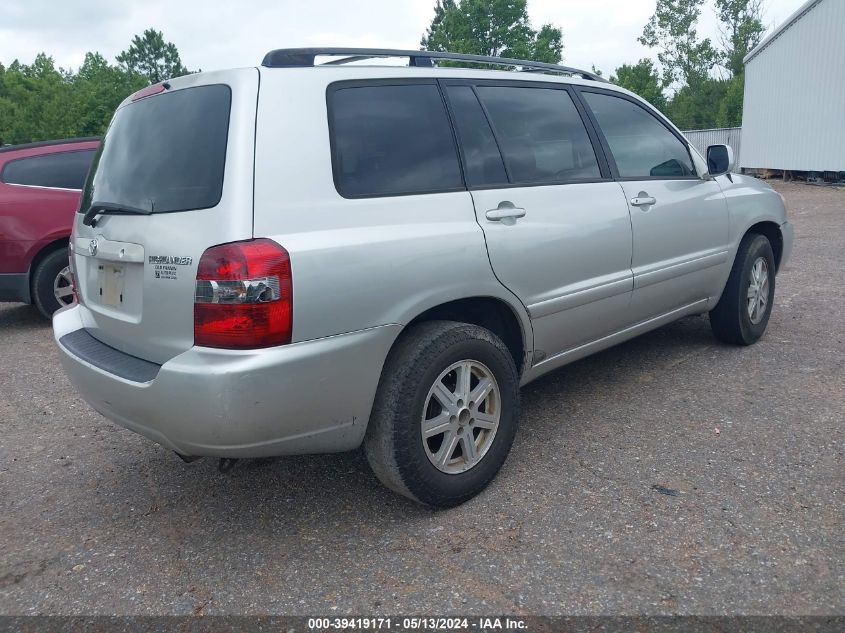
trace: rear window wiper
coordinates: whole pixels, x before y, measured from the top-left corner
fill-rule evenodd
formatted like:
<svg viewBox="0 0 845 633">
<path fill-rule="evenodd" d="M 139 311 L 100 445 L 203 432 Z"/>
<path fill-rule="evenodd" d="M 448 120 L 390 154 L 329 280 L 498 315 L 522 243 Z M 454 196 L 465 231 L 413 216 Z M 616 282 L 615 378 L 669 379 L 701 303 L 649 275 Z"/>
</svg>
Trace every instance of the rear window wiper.
<svg viewBox="0 0 845 633">
<path fill-rule="evenodd" d="M 149 215 L 153 213 L 152 208 L 146 209 L 125 204 L 106 202 L 93 202 L 85 213 L 83 219 L 83 224 L 91 226 L 96 226 L 96 216 L 101 214 L 126 215 Z"/>
</svg>

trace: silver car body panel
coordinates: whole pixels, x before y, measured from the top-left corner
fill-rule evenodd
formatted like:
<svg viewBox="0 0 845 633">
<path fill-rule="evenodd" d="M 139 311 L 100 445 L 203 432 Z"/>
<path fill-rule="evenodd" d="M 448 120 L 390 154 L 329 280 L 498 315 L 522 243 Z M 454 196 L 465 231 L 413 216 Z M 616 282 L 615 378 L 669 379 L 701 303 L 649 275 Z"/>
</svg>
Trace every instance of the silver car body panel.
<svg viewBox="0 0 845 633">
<path fill-rule="evenodd" d="M 255 211 L 255 235 L 271 237 L 290 251 L 294 280 L 293 340 L 298 341 L 384 324 L 406 324 L 429 308 L 464 297 L 492 297 L 505 301 L 519 318 L 526 341 L 531 341 L 531 326 L 525 309 L 491 271 L 482 230 L 475 219 L 471 194 L 467 191 L 360 199 L 345 199 L 334 188 L 327 121 L 326 88 L 331 81 L 351 78 L 345 69 L 263 70 L 258 116 L 259 134 L 256 145 Z M 385 76 L 376 69 L 366 69 L 368 74 Z M 284 186 L 280 191 L 279 174 L 285 174 Z M 320 151 L 301 151 L 313 147 Z"/>
<path fill-rule="evenodd" d="M 84 399 L 101 414 L 183 455 L 211 455 L 225 457 L 252 457 L 299 453 L 334 452 L 355 449 L 363 439 L 383 361 L 401 327 L 385 326 L 346 334 L 262 350 L 236 351 L 193 347 L 164 363 L 153 382 L 133 382 L 106 372 L 76 356 L 59 342 L 61 364 Z M 57 339 L 82 327 L 82 310 L 77 306 L 64 309 L 54 315 L 54 328 Z"/>
<path fill-rule="evenodd" d="M 223 198 L 214 209 L 142 216 L 103 216 L 96 227 L 84 226 L 77 215 L 72 244 L 83 304 L 61 310 L 54 318 L 55 339 L 81 328 L 115 350 L 162 365 L 154 380 L 139 384 L 110 374 L 59 345 L 64 370 L 86 400 L 107 417 L 183 454 L 239 457 L 348 450 L 362 442 L 384 361 L 403 328 L 428 309 L 459 299 L 492 297 L 510 308 L 520 325 L 525 350 L 521 381 L 523 385 L 551 370 L 686 315 L 705 312 L 717 303 L 743 233 L 759 221 L 780 225 L 784 241 L 782 264 L 791 250 L 792 232 L 780 197 L 761 181 L 737 175 L 707 178 L 705 161 L 693 148 L 691 152 L 700 180 L 633 182 L 617 181 L 358 199 L 345 199 L 334 189 L 325 91 L 333 81 L 424 77 L 515 80 L 524 76 L 513 72 L 369 66 L 278 69 L 254 68 L 191 75 L 171 81 L 171 90 L 217 82 L 232 86 L 232 101 Z M 197 263 L 206 247 L 253 237 L 273 238 L 289 252 L 293 274 L 293 344 L 248 351 L 216 350 L 193 346 L 193 296 Z M 99 266 L 122 261 L 127 298 L 120 310 L 99 304 L 93 294 L 100 281 Z M 186 257 L 175 279 L 156 280 L 148 256 L 163 254 Z M 510 225 L 487 220 L 484 213 L 504 200 L 526 209 L 526 215 Z M 589 86 L 590 80 L 529 74 L 524 79 Z M 658 201 L 647 212 L 626 202 L 644 190 Z"/>
<path fill-rule="evenodd" d="M 527 376 L 523 379 L 523 383 L 529 382 L 551 371 L 600 351 L 631 339 L 684 317 L 702 312 L 706 305 L 706 300 L 702 299 L 698 301 L 682 306 L 668 312 L 640 322 L 629 325 L 608 335 L 587 343 L 564 351 L 548 358 L 535 365 L 526 372 Z"/>
<path fill-rule="evenodd" d="M 633 287 L 631 268 L 632 245 L 630 219 L 620 186 L 615 182 L 591 183 L 481 190 L 472 191 L 478 223 L 484 228 L 492 268 L 501 283 L 513 291 L 527 307 L 533 323 L 535 357 L 542 358 L 607 335 L 624 326 Z M 488 220 L 485 215 L 488 210 L 497 209 L 503 201 L 525 210 L 525 216 L 512 223 Z"/>
<path fill-rule="evenodd" d="M 649 180 L 645 181 L 625 181 L 621 183 L 628 201 L 640 197 L 653 197 L 656 201 L 653 205 L 642 207 L 629 205 L 634 246 L 632 264 L 634 287 L 630 319 L 636 322 L 666 313 L 680 306 L 722 292 L 718 286 L 728 256 L 729 244 L 729 213 L 719 185 L 713 181 L 699 180 Z"/>
<path fill-rule="evenodd" d="M 257 70 L 253 68 L 191 75 L 170 80 L 171 92 L 202 85 L 223 83 L 231 87 L 232 99 L 222 199 L 215 207 L 191 211 L 145 215 L 100 215 L 95 227 L 84 225 L 82 214 L 76 213 L 72 234 L 74 265 L 83 302 L 81 310 L 84 325 L 91 335 L 105 343 L 129 354 L 160 363 L 193 346 L 193 305 L 197 264 L 204 250 L 212 245 L 251 238 L 255 125 L 254 121 L 259 78 Z M 124 303 L 118 307 L 101 302 L 97 296 L 102 273 L 101 266 L 121 261 Z M 180 257 L 166 276 L 158 275 L 149 257 Z M 114 256 L 122 251 L 138 255 L 131 260 Z M 87 247 L 95 239 L 99 247 L 94 254 Z M 109 146 L 106 142 L 102 160 L 108 160 Z M 119 108 L 134 107 L 128 98 Z"/>
<path fill-rule="evenodd" d="M 792 228 L 788 223 L 783 198 L 766 183 L 754 177 L 738 174 L 733 174 L 729 176 L 720 176 L 716 178 L 721 188 L 730 212 L 730 224 L 729 231 L 731 247 L 729 257 L 731 263 L 742 238 L 749 228 L 762 222 L 770 222 L 782 228 L 784 247 L 780 263 L 781 268 L 788 260 L 792 247 Z M 790 228 L 783 228 L 786 224 Z M 723 281 L 727 280 L 726 274 Z"/>
</svg>

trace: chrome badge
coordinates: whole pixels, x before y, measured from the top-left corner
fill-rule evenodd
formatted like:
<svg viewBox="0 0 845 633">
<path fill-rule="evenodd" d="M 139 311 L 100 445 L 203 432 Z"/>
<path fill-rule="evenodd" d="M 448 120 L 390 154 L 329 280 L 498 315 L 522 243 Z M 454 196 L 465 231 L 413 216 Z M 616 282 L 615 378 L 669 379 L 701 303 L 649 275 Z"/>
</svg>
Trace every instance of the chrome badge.
<svg viewBox="0 0 845 633">
<path fill-rule="evenodd" d="M 98 248 L 98 243 L 96 239 L 94 239 L 90 241 L 88 248 L 89 251 L 91 256 L 95 256 L 97 252 Z"/>
</svg>

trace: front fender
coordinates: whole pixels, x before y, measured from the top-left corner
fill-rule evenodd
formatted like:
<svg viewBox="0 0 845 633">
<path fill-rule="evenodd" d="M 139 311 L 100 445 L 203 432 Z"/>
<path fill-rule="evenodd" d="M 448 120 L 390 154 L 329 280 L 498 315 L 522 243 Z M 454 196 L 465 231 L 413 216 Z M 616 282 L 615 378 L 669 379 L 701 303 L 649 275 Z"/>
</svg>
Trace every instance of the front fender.
<svg viewBox="0 0 845 633">
<path fill-rule="evenodd" d="M 721 176 L 716 179 L 724 194 L 729 211 L 731 239 L 728 262 L 723 272 L 720 288 L 724 288 L 729 277 L 741 241 L 751 228 L 762 223 L 769 223 L 780 232 L 783 248 L 780 260 L 781 267 L 791 253 L 793 229 L 786 216 L 786 208 L 782 196 L 766 183 L 753 177 L 731 173 L 731 177 Z M 718 296 L 712 298 L 707 308 L 712 309 L 720 299 L 721 291 Z"/>
</svg>

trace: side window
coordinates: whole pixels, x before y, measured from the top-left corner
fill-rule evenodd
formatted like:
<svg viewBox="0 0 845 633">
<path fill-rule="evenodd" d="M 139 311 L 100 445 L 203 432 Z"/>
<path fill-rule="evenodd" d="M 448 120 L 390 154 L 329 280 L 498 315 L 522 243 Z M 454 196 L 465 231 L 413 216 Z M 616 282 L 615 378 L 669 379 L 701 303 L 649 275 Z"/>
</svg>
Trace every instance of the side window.
<svg viewBox="0 0 845 633">
<path fill-rule="evenodd" d="M 579 114 L 568 92 L 564 90 L 540 88 L 479 86 L 475 89 L 488 112 L 513 182 L 531 184 L 564 182 L 600 178 L 601 174 L 593 147 Z"/>
<path fill-rule="evenodd" d="M 606 139 L 615 160 L 621 178 L 652 178 L 685 177 L 696 175 L 687 147 L 671 132 L 650 113 L 642 107 L 625 99 L 600 93 L 584 92 L 583 95 L 594 115 Z"/>
<path fill-rule="evenodd" d="M 87 174 L 96 150 L 92 149 L 40 155 L 12 160 L 5 165 L 0 178 L 4 183 L 45 187 L 73 189 L 82 189 Z"/>
<path fill-rule="evenodd" d="M 500 152 L 487 119 L 471 87 L 467 86 L 449 86 L 447 90 L 465 162 L 465 174 L 468 185 L 473 187 L 490 186 L 501 184 L 507 184 L 508 180 Z"/>
<path fill-rule="evenodd" d="M 330 94 L 331 104 L 330 113 L 333 138 L 333 167 L 339 192 L 344 196 L 361 197 L 451 191 L 464 188 L 453 137 L 441 95 L 435 84 L 410 84 L 340 88 Z"/>
</svg>

